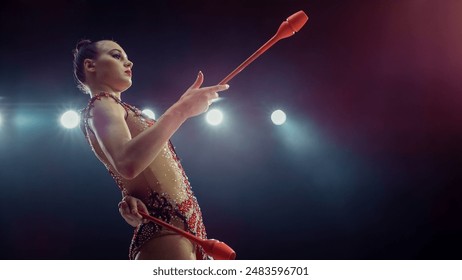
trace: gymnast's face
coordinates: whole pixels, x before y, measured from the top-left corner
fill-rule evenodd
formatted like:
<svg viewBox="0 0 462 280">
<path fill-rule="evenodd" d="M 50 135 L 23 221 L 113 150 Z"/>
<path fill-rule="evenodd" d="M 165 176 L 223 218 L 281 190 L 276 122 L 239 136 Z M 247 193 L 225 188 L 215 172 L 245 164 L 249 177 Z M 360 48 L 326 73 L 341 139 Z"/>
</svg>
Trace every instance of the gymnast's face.
<svg viewBox="0 0 462 280">
<path fill-rule="evenodd" d="M 99 53 L 97 58 L 91 61 L 91 66 L 90 70 L 93 77 L 93 82 L 101 88 L 109 88 L 117 92 L 122 92 L 129 88 L 132 84 L 132 71 L 133 63 L 128 58 L 122 47 L 115 42 L 107 40 L 97 42 Z"/>
</svg>

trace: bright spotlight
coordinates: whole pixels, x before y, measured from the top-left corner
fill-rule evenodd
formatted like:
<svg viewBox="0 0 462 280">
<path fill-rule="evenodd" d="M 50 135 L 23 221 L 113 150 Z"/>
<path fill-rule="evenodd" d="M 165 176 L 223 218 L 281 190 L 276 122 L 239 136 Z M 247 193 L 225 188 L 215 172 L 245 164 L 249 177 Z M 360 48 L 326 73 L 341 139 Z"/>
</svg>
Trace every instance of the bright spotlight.
<svg viewBox="0 0 462 280">
<path fill-rule="evenodd" d="M 80 117 L 78 113 L 72 110 L 65 112 L 61 117 L 60 122 L 61 120 L 61 123 L 64 127 L 69 129 L 74 128 L 79 125 L 80 119 Z"/>
<path fill-rule="evenodd" d="M 152 110 L 148 109 L 144 109 L 143 111 L 142 109 L 142 113 L 149 117 L 150 118 L 154 120 L 155 118 L 155 114 Z"/>
<path fill-rule="evenodd" d="M 272 122 L 276 125 L 282 125 L 286 120 L 286 114 L 281 110 L 276 110 L 271 114 L 271 118 Z"/>
<path fill-rule="evenodd" d="M 206 115 L 206 119 L 208 123 L 215 126 L 219 124 L 223 121 L 223 115 L 221 111 L 217 109 L 213 109 L 209 111 L 208 112 Z"/>
</svg>

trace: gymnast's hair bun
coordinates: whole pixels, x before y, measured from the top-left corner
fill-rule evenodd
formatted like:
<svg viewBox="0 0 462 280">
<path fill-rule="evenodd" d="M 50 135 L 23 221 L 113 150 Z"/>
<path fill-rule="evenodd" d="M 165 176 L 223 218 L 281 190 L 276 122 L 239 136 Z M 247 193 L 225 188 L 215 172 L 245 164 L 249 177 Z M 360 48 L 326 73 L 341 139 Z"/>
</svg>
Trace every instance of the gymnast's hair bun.
<svg viewBox="0 0 462 280">
<path fill-rule="evenodd" d="M 76 51 L 78 51 L 83 48 L 91 44 L 92 42 L 90 40 L 86 39 L 83 39 L 79 41 L 76 46 Z"/>
</svg>

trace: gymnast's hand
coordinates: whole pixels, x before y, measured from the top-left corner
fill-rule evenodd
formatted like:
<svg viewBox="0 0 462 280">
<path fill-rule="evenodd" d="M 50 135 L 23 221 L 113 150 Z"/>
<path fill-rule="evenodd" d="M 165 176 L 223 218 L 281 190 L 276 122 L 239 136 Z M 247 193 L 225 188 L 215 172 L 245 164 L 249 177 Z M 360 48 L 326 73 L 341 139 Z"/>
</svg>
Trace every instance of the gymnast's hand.
<svg viewBox="0 0 462 280">
<path fill-rule="evenodd" d="M 203 113 L 207 111 L 209 107 L 213 100 L 218 98 L 219 96 L 217 92 L 223 91 L 228 89 L 230 85 L 218 85 L 207 87 L 200 88 L 204 80 L 204 76 L 202 72 L 199 72 L 196 80 L 191 86 L 181 97 L 177 103 L 172 106 L 178 109 L 185 119 L 196 116 Z"/>
<path fill-rule="evenodd" d="M 134 227 L 147 222 L 139 213 L 138 211 L 142 211 L 146 213 L 149 213 L 145 205 L 141 200 L 131 196 L 126 195 L 118 205 L 120 214 L 124 219 L 127 223 Z"/>
</svg>

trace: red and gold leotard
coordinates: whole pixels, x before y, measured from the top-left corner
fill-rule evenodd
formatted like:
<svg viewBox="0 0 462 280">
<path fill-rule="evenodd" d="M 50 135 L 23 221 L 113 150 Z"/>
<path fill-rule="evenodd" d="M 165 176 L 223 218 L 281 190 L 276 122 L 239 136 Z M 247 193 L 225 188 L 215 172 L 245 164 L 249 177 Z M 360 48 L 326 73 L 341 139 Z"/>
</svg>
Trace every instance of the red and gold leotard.
<svg viewBox="0 0 462 280">
<path fill-rule="evenodd" d="M 135 137 L 149 127 L 155 125 L 155 121 L 143 115 L 139 109 L 123 102 L 113 95 L 103 92 L 92 97 L 87 107 L 82 110 L 81 126 L 87 140 L 98 159 L 104 164 L 124 195 L 130 195 L 141 199 L 146 205 L 151 215 L 161 219 L 175 226 L 183 229 L 201 238 L 206 238 L 206 233 L 198 203 L 193 193 L 188 179 L 170 141 L 165 144 L 161 151 L 151 164 L 138 176 L 130 180 L 123 178 L 110 163 L 99 145 L 95 135 L 88 123 L 88 119 L 92 117 L 91 112 L 94 102 L 103 98 L 108 98 L 113 100 L 125 109 L 125 120 L 132 136 Z M 153 223 L 147 223 L 139 226 L 135 229 L 129 251 L 129 258 L 134 260 L 144 243 L 153 238 L 169 233 L 161 227 Z M 196 259 L 211 259 L 200 246 L 196 246 Z"/>
</svg>

